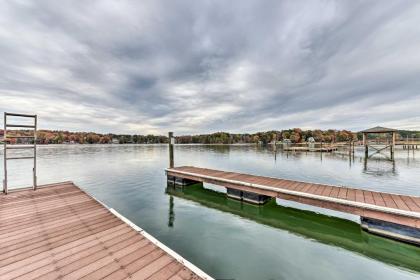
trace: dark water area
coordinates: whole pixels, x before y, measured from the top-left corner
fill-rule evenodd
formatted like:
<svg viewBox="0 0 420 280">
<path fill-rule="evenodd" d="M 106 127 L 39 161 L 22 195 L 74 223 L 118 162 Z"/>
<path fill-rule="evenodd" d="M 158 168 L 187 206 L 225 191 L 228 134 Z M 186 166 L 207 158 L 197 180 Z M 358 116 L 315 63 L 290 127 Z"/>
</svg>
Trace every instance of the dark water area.
<svg viewBox="0 0 420 280">
<path fill-rule="evenodd" d="M 39 184 L 70 180 L 125 216 L 215 278 L 236 279 L 420 279 L 420 248 L 362 232 L 355 216 L 338 214 L 333 211 L 316 209 L 282 201 L 272 201 L 260 207 L 225 198 L 222 188 L 207 185 L 203 188 L 197 184 L 183 189 L 168 187 L 164 170 L 168 165 L 168 149 L 166 145 L 53 145 L 38 147 L 38 180 Z M 334 153 L 297 153 L 274 150 L 270 147 L 248 146 L 226 146 L 176 145 L 175 150 L 175 165 L 189 165 L 298 180 L 420 196 L 420 151 L 397 150 L 394 163 L 378 155 L 365 162 L 361 148 L 356 151 L 355 156 L 350 158 L 345 150 Z M 31 165 L 29 161 L 9 162 L 9 187 L 26 186 L 31 185 Z M 3 178 L 3 168 L 0 173 Z"/>
</svg>

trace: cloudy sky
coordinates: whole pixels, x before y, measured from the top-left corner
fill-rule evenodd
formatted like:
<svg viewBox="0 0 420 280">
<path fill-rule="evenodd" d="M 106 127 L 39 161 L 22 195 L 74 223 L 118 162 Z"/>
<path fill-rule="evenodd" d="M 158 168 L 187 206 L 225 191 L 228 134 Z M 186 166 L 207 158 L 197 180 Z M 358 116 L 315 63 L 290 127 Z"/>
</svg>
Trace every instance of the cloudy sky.
<svg viewBox="0 0 420 280">
<path fill-rule="evenodd" d="M 38 113 L 42 128 L 84 131 L 133 133 L 165 133 L 171 129 L 177 133 L 202 133 L 218 131 L 249 132 L 296 127 L 309 128 L 332 128 L 356 130 L 378 125 L 409 129 L 420 129 L 420 1 L 359 1 L 351 0 L 323 1 L 199 0 L 154 0 L 130 1 L 126 0 L 68 1 L 17 1 L 2 1 L 0 9 L 0 111 Z"/>
</svg>

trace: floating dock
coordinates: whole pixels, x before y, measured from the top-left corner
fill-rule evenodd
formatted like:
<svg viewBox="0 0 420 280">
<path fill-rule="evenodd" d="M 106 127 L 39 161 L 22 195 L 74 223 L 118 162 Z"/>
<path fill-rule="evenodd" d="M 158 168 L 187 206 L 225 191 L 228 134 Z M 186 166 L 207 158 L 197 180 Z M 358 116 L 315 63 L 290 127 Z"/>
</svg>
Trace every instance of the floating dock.
<svg viewBox="0 0 420 280">
<path fill-rule="evenodd" d="M 173 280 L 192 279 L 213 279 L 202 271 L 119 214 L 113 209 L 106 206 L 70 182 L 39 186 L 35 191 L 31 189 L 21 190 L 0 195 L 0 276 L 1 280 L 12 279 L 169 279 Z"/>
<path fill-rule="evenodd" d="M 189 182 L 201 182 L 219 185 L 242 192 L 278 198 L 352 214 L 360 216 L 362 228 L 372 233 L 415 244 L 420 245 L 420 197 L 370 191 L 339 186 L 334 186 L 259 176 L 194 167 L 184 166 L 166 169 L 168 180 L 173 182 L 185 180 Z"/>
<path fill-rule="evenodd" d="M 298 209 L 287 206 L 278 205 L 275 200 L 271 200 L 264 205 L 256 207 L 247 203 L 243 203 L 227 198 L 225 194 L 205 187 L 199 184 L 197 184 L 182 188 L 169 183 L 166 188 L 166 193 L 173 196 L 195 202 L 205 207 L 233 214 L 252 221 L 289 232 L 321 243 L 340 248 L 359 254 L 378 261 L 412 270 L 420 273 L 420 247 L 398 242 L 362 231 L 357 223 L 345 219 L 323 215 L 306 210 Z"/>
</svg>

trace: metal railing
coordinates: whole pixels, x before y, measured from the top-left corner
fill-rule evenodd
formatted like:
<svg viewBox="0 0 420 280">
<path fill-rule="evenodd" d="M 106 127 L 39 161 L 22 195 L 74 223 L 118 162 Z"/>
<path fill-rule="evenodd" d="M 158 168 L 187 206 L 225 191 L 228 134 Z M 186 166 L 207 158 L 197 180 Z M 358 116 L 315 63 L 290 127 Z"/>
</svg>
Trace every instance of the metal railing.
<svg viewBox="0 0 420 280">
<path fill-rule="evenodd" d="M 7 162 L 10 160 L 33 159 L 33 189 L 35 190 L 37 187 L 37 182 L 36 169 L 37 165 L 36 154 L 37 148 L 36 144 L 37 124 L 37 115 L 20 114 L 14 113 L 10 113 L 4 112 L 4 134 L 3 138 L 4 144 L 4 170 L 3 191 L 6 195 L 8 192 L 8 177 Z M 28 136 L 16 135 L 7 135 L 8 128 L 17 128 L 32 129 L 33 134 Z M 33 156 L 8 157 L 8 150 L 29 150 L 33 150 Z M 8 123 L 8 117 L 33 118 L 33 124 L 31 125 L 24 124 Z M 22 144 L 13 144 L 7 142 L 11 141 L 8 139 L 20 139 L 18 138 L 32 139 L 33 143 L 21 145 Z"/>
</svg>

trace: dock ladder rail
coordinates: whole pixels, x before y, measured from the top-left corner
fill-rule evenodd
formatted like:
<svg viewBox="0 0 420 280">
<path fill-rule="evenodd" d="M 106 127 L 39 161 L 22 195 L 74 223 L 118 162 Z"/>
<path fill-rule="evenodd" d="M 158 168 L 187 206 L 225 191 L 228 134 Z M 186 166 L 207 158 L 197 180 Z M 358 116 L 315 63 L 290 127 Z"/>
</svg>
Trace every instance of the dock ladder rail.
<svg viewBox="0 0 420 280">
<path fill-rule="evenodd" d="M 37 130 L 37 115 L 20 114 L 14 113 L 10 113 L 4 112 L 4 129 L 3 133 L 4 151 L 4 170 L 3 191 L 6 195 L 8 192 L 8 177 L 7 162 L 10 160 L 33 159 L 33 190 L 36 190 L 37 186 L 37 168 L 36 147 L 37 136 L 36 138 Z M 16 149 L 29 149 L 33 150 L 33 156 L 15 157 L 8 157 L 7 150 L 13 150 Z M 8 128 L 15 128 L 32 129 L 33 134 L 29 136 L 9 135 L 7 133 Z M 33 118 L 33 124 L 30 125 L 24 124 L 8 123 L 8 117 Z M 27 144 L 8 144 L 9 139 L 13 139 L 15 138 L 33 139 L 33 143 L 29 145 Z"/>
</svg>

